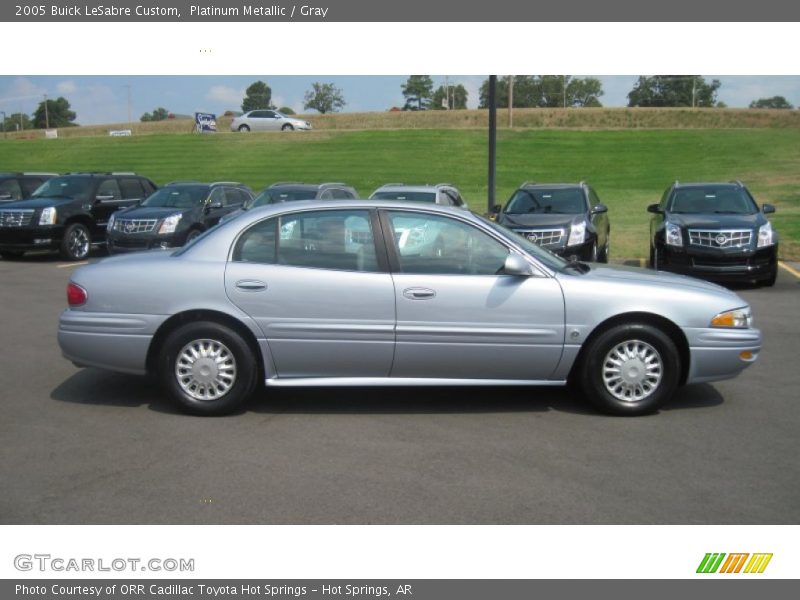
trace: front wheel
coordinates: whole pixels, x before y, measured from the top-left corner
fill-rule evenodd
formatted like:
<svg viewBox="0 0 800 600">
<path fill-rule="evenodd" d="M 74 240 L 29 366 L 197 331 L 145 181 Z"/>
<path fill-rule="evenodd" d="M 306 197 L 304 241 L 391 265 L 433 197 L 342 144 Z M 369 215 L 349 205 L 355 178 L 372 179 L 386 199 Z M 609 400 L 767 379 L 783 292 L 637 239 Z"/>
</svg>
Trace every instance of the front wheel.
<svg viewBox="0 0 800 600">
<path fill-rule="evenodd" d="M 169 395 L 179 406 L 188 412 L 200 415 L 224 415 L 232 412 L 241 406 L 255 390 L 258 370 L 254 354 L 244 339 L 236 331 L 218 323 L 201 321 L 186 324 L 172 332 L 163 343 L 159 358 L 158 376 Z"/>
<path fill-rule="evenodd" d="M 577 373 L 577 382 L 586 399 L 600 411 L 616 415 L 638 416 L 651 413 L 657 410 L 672 396 L 678 385 L 680 374 L 680 358 L 674 342 L 660 329 L 644 323 L 615 325 L 591 341 L 584 351 Z"/>
<path fill-rule="evenodd" d="M 294 129 L 294 127 L 290 124 L 286 124 L 281 127 L 282 131 L 293 131 Z"/>
<path fill-rule="evenodd" d="M 768 277 L 760 282 L 761 285 L 767 287 L 771 287 L 775 285 L 777 279 L 778 269 L 776 264 L 771 271 Z"/>
<path fill-rule="evenodd" d="M 88 256 L 91 246 L 91 235 L 88 228 L 81 223 L 72 223 L 66 228 L 61 245 L 60 250 L 61 257 L 65 260 L 75 261 L 84 259 Z"/>
</svg>

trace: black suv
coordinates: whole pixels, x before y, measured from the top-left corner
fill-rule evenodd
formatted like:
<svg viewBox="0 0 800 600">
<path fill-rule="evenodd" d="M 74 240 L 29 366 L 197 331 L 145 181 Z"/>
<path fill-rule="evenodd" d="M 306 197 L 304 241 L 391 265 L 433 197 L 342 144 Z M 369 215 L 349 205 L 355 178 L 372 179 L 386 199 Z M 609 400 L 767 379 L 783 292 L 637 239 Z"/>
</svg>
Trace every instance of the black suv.
<svg viewBox="0 0 800 600">
<path fill-rule="evenodd" d="M 746 187 L 740 181 L 724 183 L 674 183 L 664 192 L 660 203 L 650 205 L 647 210 L 652 214 L 650 225 L 650 266 L 659 270 L 666 270 L 721 281 L 745 280 L 758 282 L 769 286 L 774 285 L 777 275 L 778 237 L 765 215 L 776 211 L 773 205 L 763 204 L 761 210 Z"/>
<path fill-rule="evenodd" d="M 16 173 L 0 173 L 0 203 L 26 199 L 32 196 L 33 192 L 45 181 L 59 175 L 56 173 L 35 173 L 31 172 L 25 173 L 18 172 Z"/>
<path fill-rule="evenodd" d="M 254 199 L 243 206 L 241 210 L 226 216 L 222 221 L 227 221 L 244 211 L 261 206 L 285 202 L 319 199 L 323 200 L 354 199 L 358 197 L 356 190 L 348 185 L 339 182 L 314 184 L 297 182 L 278 182 L 267 187 Z"/>
<path fill-rule="evenodd" d="M 525 182 L 516 190 L 503 209 L 499 204 L 494 207 L 497 222 L 544 248 L 565 258 L 595 262 L 608 262 L 610 247 L 610 226 L 607 207 L 602 203 L 593 188 L 583 182 L 576 184 L 550 184 Z"/>
<path fill-rule="evenodd" d="M 118 210 L 138 203 L 157 189 L 151 180 L 133 173 L 71 173 L 51 178 L 35 191 L 30 199 L 0 204 L 0 255 L 4 258 L 20 257 L 25 251 L 43 249 L 58 249 L 65 260 L 80 260 L 87 257 L 93 245 L 101 245 L 105 243 L 106 226 L 112 213 Z"/>
<path fill-rule="evenodd" d="M 246 186 L 237 182 L 216 182 L 212 183 L 190 182 L 172 182 L 161 188 L 137 206 L 114 214 L 108 222 L 108 249 L 110 253 L 117 253 L 146 250 L 156 248 L 169 248 L 182 246 L 219 222 L 222 217 L 240 209 L 248 202 L 253 201 L 253 192 Z"/>
</svg>

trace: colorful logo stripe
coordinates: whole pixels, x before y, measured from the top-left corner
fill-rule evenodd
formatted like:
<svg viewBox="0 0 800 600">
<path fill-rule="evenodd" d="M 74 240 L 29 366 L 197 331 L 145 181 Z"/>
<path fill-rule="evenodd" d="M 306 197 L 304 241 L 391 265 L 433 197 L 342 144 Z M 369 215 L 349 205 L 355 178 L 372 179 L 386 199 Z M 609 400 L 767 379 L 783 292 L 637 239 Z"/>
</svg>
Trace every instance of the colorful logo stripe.
<svg viewBox="0 0 800 600">
<path fill-rule="evenodd" d="M 696 571 L 698 573 L 721 573 L 730 574 L 743 572 L 746 573 L 763 573 L 772 558 L 773 553 L 756 553 L 752 554 L 746 553 L 706 553 Z M 746 560 L 750 557 L 749 561 Z"/>
</svg>

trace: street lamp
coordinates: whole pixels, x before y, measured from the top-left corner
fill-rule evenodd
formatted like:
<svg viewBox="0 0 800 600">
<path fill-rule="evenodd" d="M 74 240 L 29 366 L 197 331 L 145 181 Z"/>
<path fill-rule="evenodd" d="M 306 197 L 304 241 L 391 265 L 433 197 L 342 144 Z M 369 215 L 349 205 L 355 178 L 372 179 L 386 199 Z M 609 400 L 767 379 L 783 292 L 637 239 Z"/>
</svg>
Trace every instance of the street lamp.
<svg viewBox="0 0 800 600">
<path fill-rule="evenodd" d="M 7 117 L 5 111 L 0 111 L 0 114 L 2 114 L 2 127 L 3 137 L 5 140 L 6 136 L 5 123 Z"/>
</svg>

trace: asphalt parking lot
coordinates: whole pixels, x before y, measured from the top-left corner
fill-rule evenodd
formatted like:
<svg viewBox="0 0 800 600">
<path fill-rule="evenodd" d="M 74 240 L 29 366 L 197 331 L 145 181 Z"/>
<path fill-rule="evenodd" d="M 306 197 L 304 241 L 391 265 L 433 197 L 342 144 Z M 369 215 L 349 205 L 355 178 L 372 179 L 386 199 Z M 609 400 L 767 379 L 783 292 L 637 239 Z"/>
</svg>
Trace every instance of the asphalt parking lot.
<svg viewBox="0 0 800 600">
<path fill-rule="evenodd" d="M 685 387 L 660 414 L 641 418 L 617 418 L 597 415 L 562 389 L 324 389 L 263 391 L 244 413 L 224 418 L 189 417 L 176 412 L 153 383 L 143 378 L 75 367 L 61 357 L 56 341 L 57 319 L 65 304 L 65 286 L 74 267 L 51 256 L 31 256 L 15 261 L 0 261 L 2 320 L 2 371 L 0 435 L 0 522 L 35 524 L 241 523 L 246 524 L 446 524 L 786 524 L 800 521 L 800 362 L 800 265 L 781 270 L 775 288 L 737 290 L 753 307 L 756 323 L 764 332 L 765 342 L 760 361 L 735 380 Z"/>
</svg>

